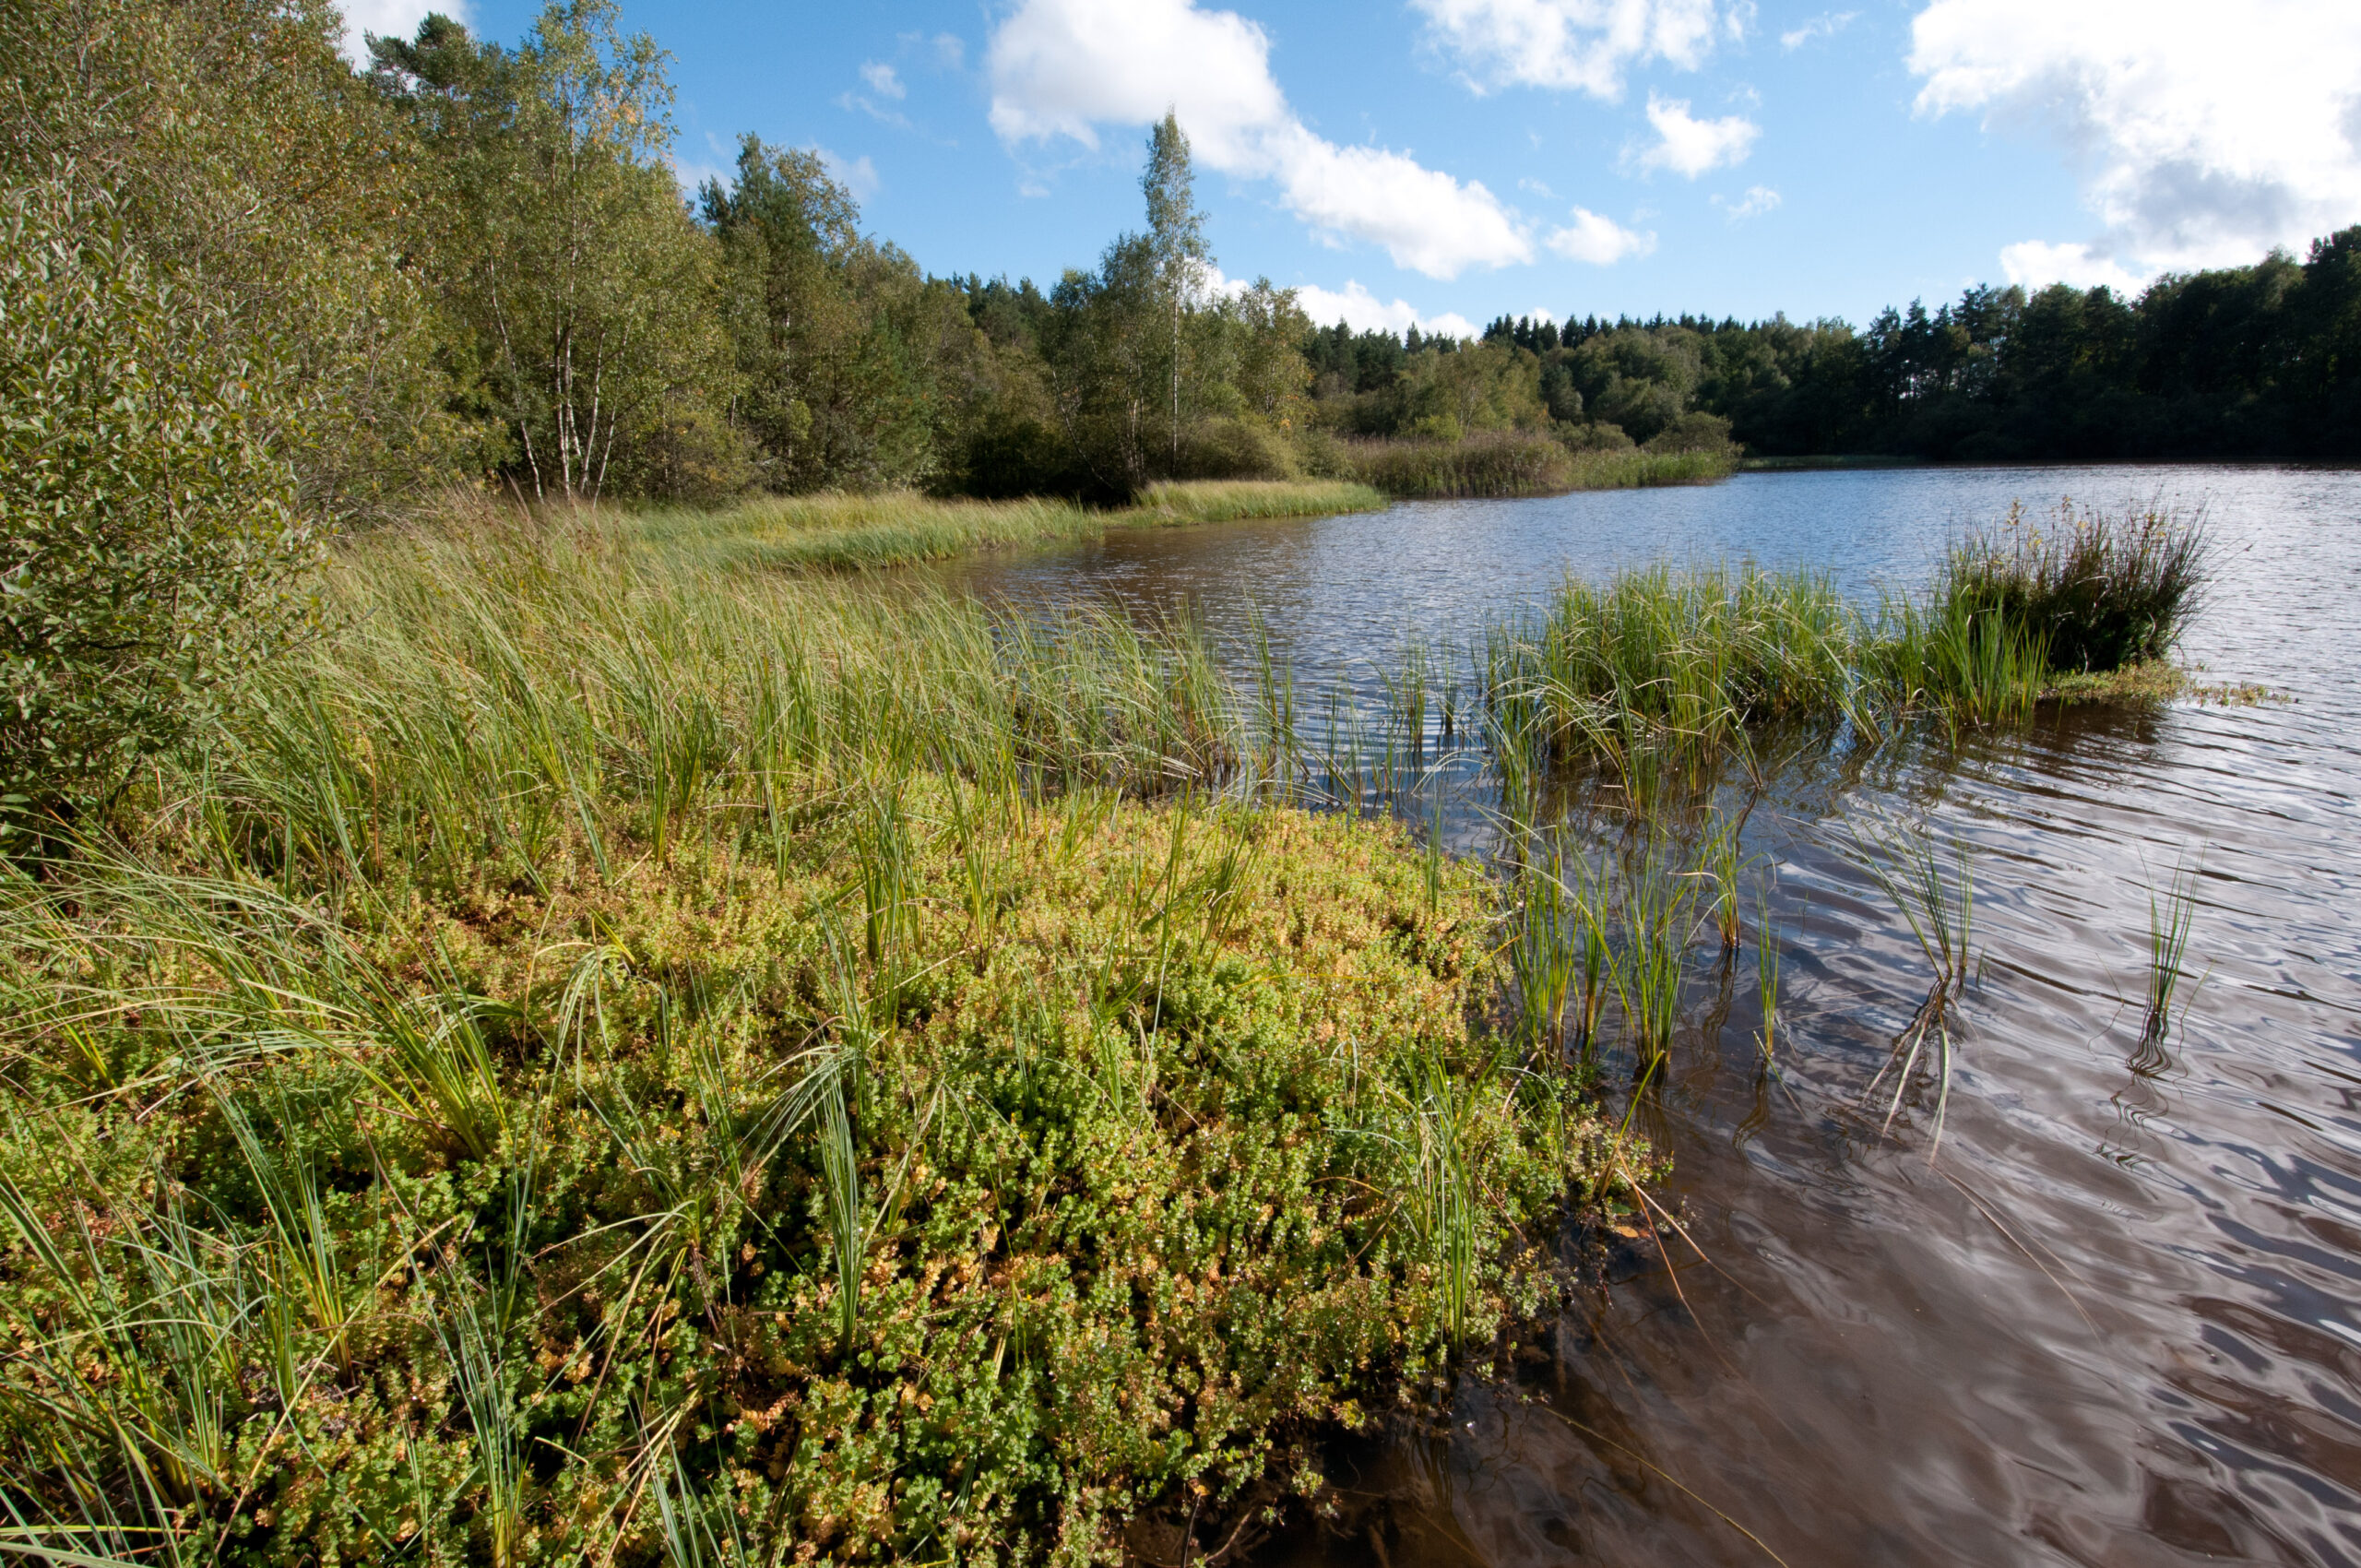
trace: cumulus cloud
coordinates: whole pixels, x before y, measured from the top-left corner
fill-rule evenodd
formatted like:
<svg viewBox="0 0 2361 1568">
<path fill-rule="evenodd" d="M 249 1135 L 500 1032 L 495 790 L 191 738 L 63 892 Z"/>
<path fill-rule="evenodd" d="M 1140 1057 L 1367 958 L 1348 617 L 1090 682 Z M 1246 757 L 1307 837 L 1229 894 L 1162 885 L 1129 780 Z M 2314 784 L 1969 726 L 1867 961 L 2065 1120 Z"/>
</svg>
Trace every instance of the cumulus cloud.
<svg viewBox="0 0 2361 1568">
<path fill-rule="evenodd" d="M 872 60 L 863 64 L 859 70 L 862 79 L 872 90 L 884 97 L 896 100 L 907 98 L 907 89 L 891 63 Z"/>
<path fill-rule="evenodd" d="M 1722 16 L 1713 0 L 1412 0 L 1428 18 L 1431 42 L 1459 60 L 1471 84 L 1480 89 L 1514 85 L 1580 90 L 1610 101 L 1619 99 L 1628 69 L 1659 59 L 1678 68 L 1695 69 L 1720 30 L 1739 37 L 1753 8 L 1741 0 Z"/>
<path fill-rule="evenodd" d="M 340 7 L 346 22 L 341 49 L 348 60 L 359 68 L 369 65 L 364 34 L 409 39 L 430 12 L 438 11 L 466 24 L 472 21 L 472 8 L 463 0 L 453 0 L 446 4 L 437 0 L 342 0 Z"/>
<path fill-rule="evenodd" d="M 1980 112 L 1987 127 L 2044 130 L 2057 137 L 2082 167 L 2084 203 L 2099 222 L 2098 233 L 2077 244 L 2030 240 L 2003 253 L 2007 268 L 2093 281 L 2135 281 L 2161 270 L 2247 262 L 2272 244 L 2295 246 L 2361 216 L 2361 8 L 2348 0 L 2249 0 L 2231 11 L 2183 0 L 1934 0 L 1915 18 L 1909 67 L 1925 79 L 1916 103 L 1921 113 Z"/>
<path fill-rule="evenodd" d="M 2060 282 L 2082 289 L 2105 285 L 2122 294 L 2137 294 L 2147 280 L 2111 259 L 2097 254 L 2087 244 L 2029 241 L 2004 246 L 2000 253 L 2001 266 L 2010 282 L 2032 288 Z"/>
<path fill-rule="evenodd" d="M 1341 321 L 1356 331 L 1388 330 L 1399 333 L 1415 325 L 1425 334 L 1465 338 L 1478 337 L 1478 329 L 1465 318 L 1453 312 L 1430 315 L 1419 312 L 1403 298 L 1383 302 L 1357 280 L 1347 280 L 1341 292 L 1309 284 L 1296 289 L 1298 303 L 1313 324 L 1326 326 Z"/>
<path fill-rule="evenodd" d="M 1629 256 L 1644 256 L 1655 249 L 1656 238 L 1653 232 L 1642 233 L 1624 228 L 1600 214 L 1578 207 L 1572 209 L 1572 223 L 1552 232 L 1545 241 L 1551 250 L 1572 260 L 1606 267 Z"/>
<path fill-rule="evenodd" d="M 1174 108 L 1202 163 L 1223 173 L 1275 182 L 1286 205 L 1326 238 L 1363 240 L 1382 245 L 1396 264 L 1441 279 L 1471 267 L 1531 260 L 1532 244 L 1513 214 L 1478 182 L 1463 182 L 1389 149 L 1332 143 L 1305 126 L 1289 106 L 1269 66 L 1270 41 L 1260 27 L 1232 12 L 1203 10 L 1192 0 L 1133 0 L 1117 6 L 1086 0 L 1025 0 L 994 31 L 986 53 L 992 91 L 991 124 L 1011 144 L 1065 137 L 1095 149 L 1102 125 L 1138 126 Z"/>
<path fill-rule="evenodd" d="M 1824 13 L 1808 20 L 1798 27 L 1780 33 L 1780 43 L 1783 50 L 1791 52 L 1819 38 L 1831 37 L 1842 30 L 1857 18 L 1857 12 L 1847 11 L 1840 13 Z"/>
<path fill-rule="evenodd" d="M 1703 121 L 1691 114 L 1689 101 L 1663 100 L 1651 93 L 1646 114 L 1659 139 L 1639 153 L 1636 161 L 1644 169 L 1664 169 L 1692 180 L 1715 168 L 1735 165 L 1745 160 L 1760 133 L 1760 127 L 1739 115 Z"/>
<path fill-rule="evenodd" d="M 1719 196 L 1712 197 L 1713 205 L 1724 211 L 1729 220 L 1734 223 L 1774 210 L 1781 205 L 1782 198 L 1776 190 L 1758 184 L 1749 188 L 1741 199 L 1734 203 Z"/>
</svg>

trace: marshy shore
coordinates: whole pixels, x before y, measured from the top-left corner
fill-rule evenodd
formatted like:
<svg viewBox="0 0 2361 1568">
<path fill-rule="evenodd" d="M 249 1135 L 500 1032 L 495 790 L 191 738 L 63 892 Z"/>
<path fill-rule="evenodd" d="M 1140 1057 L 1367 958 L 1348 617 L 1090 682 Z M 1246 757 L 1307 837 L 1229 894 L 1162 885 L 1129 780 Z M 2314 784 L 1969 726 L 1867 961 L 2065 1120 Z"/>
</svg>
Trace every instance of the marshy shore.
<svg viewBox="0 0 2361 1568">
<path fill-rule="evenodd" d="M 1862 612 L 1807 574 L 1625 574 L 1498 624 L 1451 721 L 1492 757 L 1511 851 L 1489 872 L 1362 804 L 1405 779 L 1442 691 L 1410 658 L 1343 758 L 1295 717 L 1288 683 L 1228 675 L 1197 633 L 1084 612 L 1028 618 L 923 592 L 892 599 L 745 565 L 839 564 L 768 552 L 801 527 L 849 560 L 919 558 L 955 538 L 827 501 L 713 517 L 452 518 L 358 541 L 330 569 L 325 633 L 269 670 L 184 759 L 160 760 L 0 881 L 8 1117 L 0 1146 L 7 1319 L 26 1327 L 3 1402 L 9 1494 L 40 1539 L 71 1529 L 112 1553 L 253 1562 L 417 1553 L 431 1561 L 749 1562 L 805 1546 L 838 1558 L 1098 1559 L 1320 1495 L 1321 1438 L 1378 1421 L 1435 1373 L 1487 1374 L 1566 1283 L 1560 1239 L 1588 1215 L 1658 1228 L 1646 1144 L 1599 1111 L 1596 1041 L 1609 1033 L 1661 1058 L 1692 942 L 1740 943 L 1748 868 L 1708 793 L 1763 724 L 1843 727 L 1869 745 L 1916 727 L 2014 723 L 2042 696 L 2064 636 L 2123 635 L 2130 659 L 2160 653 L 2177 611 L 2156 598 L 2197 563 L 2171 519 L 2065 519 L 2061 535 L 2125 591 L 2068 603 L 2046 545 L 1964 547 L 1929 595 Z M 1574 775 L 1613 783 L 1603 839 L 1544 829 L 1542 796 Z M 1041 505 L 951 512 L 972 543 L 1029 536 L 1064 514 Z M 1235 490 L 1150 503 L 1165 517 L 1254 504 Z M 1895 836 L 1884 851 L 1904 888 L 1921 851 Z"/>
</svg>

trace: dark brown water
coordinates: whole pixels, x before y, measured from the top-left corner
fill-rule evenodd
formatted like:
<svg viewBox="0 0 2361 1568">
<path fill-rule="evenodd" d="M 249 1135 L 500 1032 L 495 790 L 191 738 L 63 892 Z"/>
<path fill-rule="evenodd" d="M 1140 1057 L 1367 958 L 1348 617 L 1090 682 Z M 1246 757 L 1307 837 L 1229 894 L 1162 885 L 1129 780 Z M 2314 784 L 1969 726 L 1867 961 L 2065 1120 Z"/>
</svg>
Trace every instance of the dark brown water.
<svg viewBox="0 0 2361 1568">
<path fill-rule="evenodd" d="M 1395 1437 L 1334 1456 L 1348 1534 L 1301 1532 L 1262 1548 L 1264 1562 L 1693 1564 L 2361 1562 L 2361 473 L 2269 469 L 2142 470 L 2035 469 L 1750 476 L 1710 489 L 1404 506 L 1375 516 L 1120 535 L 1097 547 L 963 564 L 950 580 L 994 596 L 1192 605 L 1219 632 L 1241 634 L 1253 606 L 1309 690 L 1325 674 L 1360 682 L 1411 634 L 1449 644 L 1572 570 L 1738 557 L 1826 566 L 1853 589 L 1918 582 L 1952 528 L 2026 502 L 2166 495 L 2208 505 L 2221 547 L 2221 584 L 2185 650 L 2215 679 L 2263 681 L 2292 702 L 2082 715 L 1961 750 L 1806 758 L 1783 775 L 1750 826 L 1750 847 L 1778 861 L 1785 1036 L 1774 1070 L 1760 1067 L 1751 944 L 1726 969 L 1704 952 L 1670 1071 L 1636 1115 L 1676 1162 L 1668 1194 L 1711 1263 L 1627 1245 L 1607 1287 L 1568 1313 L 1521 1387 L 1464 1390 L 1443 1436 Z M 1939 1152 L 1923 1096 L 1884 1138 L 1862 1099 L 1926 975 L 1894 908 L 1833 848 L 1836 815 L 1869 803 L 1911 815 L 1975 846 L 1977 982 Z M 2205 980 L 2162 1046 L 2141 1043 L 2152 896 L 2183 862 L 2201 867 L 2189 964 Z"/>
</svg>

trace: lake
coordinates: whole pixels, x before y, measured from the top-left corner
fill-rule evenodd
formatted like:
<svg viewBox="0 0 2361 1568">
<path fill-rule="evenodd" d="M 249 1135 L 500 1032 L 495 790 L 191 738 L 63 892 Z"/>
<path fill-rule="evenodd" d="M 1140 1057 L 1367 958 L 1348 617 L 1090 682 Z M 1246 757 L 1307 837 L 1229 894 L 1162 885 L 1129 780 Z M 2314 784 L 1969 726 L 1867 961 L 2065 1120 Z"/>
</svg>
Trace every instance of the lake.
<svg viewBox="0 0 2361 1568">
<path fill-rule="evenodd" d="M 1746 475 L 1714 487 L 1400 505 L 1380 514 L 1114 534 L 1088 547 L 970 558 L 932 574 L 949 587 L 1025 605 L 1105 600 L 1150 615 L 1187 607 L 1240 655 L 1258 626 L 1309 695 L 1337 682 L 1367 699 L 1408 637 L 1452 648 L 1574 572 L 1738 560 L 1821 568 L 1861 597 L 1920 585 L 1952 533 L 2022 501 L 2202 505 L 2216 540 L 2218 580 L 2183 652 L 2211 682 L 2261 682 L 2283 702 L 2047 711 L 2028 730 L 1869 751 L 1820 748 L 1779 768 L 1747 824 L 1746 847 L 1777 873 L 1770 916 L 1785 991 L 1775 1061 L 1762 1064 L 1753 939 L 1732 959 L 1699 946 L 1670 1065 L 1630 1111 L 1675 1165 L 1663 1193 L 1694 1241 L 1569 1237 L 1569 1253 L 1605 1271 L 1543 1335 L 1517 1384 L 1465 1384 L 1446 1409 L 1329 1455 L 1336 1520 L 1261 1543 L 1264 1563 L 2004 1563 L 2361 1562 L 2361 472 L 2262 467 L 1918 469 Z M 1913 1095 L 1889 1134 L 1869 1091 L 1927 977 L 1898 911 L 1844 850 L 1843 823 L 1869 809 L 1905 817 L 1971 848 L 1977 966 L 1939 1147 L 1926 1095 Z M 2194 880 L 2193 999 L 2162 1042 L 2142 1039 L 2153 904 L 2180 871 Z M 1459 807 L 1453 847 L 1486 848 L 1482 814 Z M 1619 1116 L 1632 1075 L 1610 1058 L 1601 1078 Z"/>
</svg>

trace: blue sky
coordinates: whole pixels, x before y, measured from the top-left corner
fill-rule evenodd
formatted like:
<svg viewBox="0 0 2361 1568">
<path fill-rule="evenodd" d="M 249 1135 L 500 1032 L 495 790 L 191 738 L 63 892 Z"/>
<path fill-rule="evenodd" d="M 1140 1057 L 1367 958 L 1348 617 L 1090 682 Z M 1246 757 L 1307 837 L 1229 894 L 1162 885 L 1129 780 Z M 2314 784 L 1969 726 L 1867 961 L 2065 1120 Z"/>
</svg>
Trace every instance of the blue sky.
<svg viewBox="0 0 2361 1568">
<path fill-rule="evenodd" d="M 726 168 L 741 133 L 823 150 L 861 201 L 865 225 L 932 270 L 1052 279 L 1142 220 L 1136 181 L 1146 123 L 1173 103 L 1193 139 L 1212 246 L 1223 273 L 1298 287 L 1319 317 L 1455 327 L 1505 313 L 1868 316 L 1885 303 L 1949 297 L 1971 281 L 2138 283 L 2160 270 L 2242 261 L 2361 219 L 2361 0 L 2248 0 L 2231 8 L 2166 0 L 1857 0 L 1833 6 L 1761 0 L 996 0 L 990 4 L 624 3 L 624 21 L 670 50 L 682 169 Z M 539 7 L 523 0 L 472 0 L 455 10 L 487 37 L 515 41 Z M 424 8 L 417 0 L 350 0 L 356 23 L 405 30 Z"/>
</svg>

